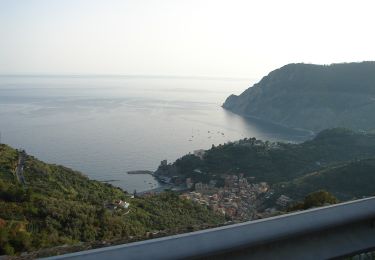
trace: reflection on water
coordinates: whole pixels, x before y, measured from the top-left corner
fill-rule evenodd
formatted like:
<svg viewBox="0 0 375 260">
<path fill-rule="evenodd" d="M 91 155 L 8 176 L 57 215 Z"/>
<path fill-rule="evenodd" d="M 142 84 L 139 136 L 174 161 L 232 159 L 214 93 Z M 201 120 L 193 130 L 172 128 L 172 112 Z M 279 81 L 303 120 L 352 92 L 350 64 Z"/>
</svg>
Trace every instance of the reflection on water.
<svg viewBox="0 0 375 260">
<path fill-rule="evenodd" d="M 149 175 L 127 175 L 128 170 L 154 170 L 162 159 L 174 160 L 189 152 L 246 137 L 254 137 L 262 139 L 299 142 L 308 138 L 309 134 L 305 132 L 292 130 L 259 121 L 255 119 L 247 119 L 231 113 L 221 108 L 221 104 L 230 93 L 238 94 L 249 86 L 250 81 L 165 78 L 89 77 L 0 77 L 0 129 L 4 142 L 16 147 L 21 147 L 42 160 L 65 165 L 83 172 L 93 179 L 106 180 L 131 192 L 134 190 L 141 191 L 158 187 L 158 183 Z"/>
</svg>

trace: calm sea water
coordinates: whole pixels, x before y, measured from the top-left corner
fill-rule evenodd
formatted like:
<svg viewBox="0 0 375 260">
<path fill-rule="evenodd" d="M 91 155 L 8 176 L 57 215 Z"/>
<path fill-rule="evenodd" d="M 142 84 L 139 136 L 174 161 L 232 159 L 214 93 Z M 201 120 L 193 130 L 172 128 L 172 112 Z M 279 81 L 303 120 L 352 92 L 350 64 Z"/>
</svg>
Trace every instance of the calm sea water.
<svg viewBox="0 0 375 260">
<path fill-rule="evenodd" d="M 0 130 L 2 134 L 2 142 L 17 148 L 24 148 L 29 153 L 49 163 L 61 164 L 83 172 L 92 179 L 103 180 L 113 180 L 113 184 L 129 191 L 142 191 L 157 187 L 158 183 L 150 175 L 127 175 L 128 170 L 155 170 L 163 158 L 172 161 L 197 149 L 206 149 L 216 145 L 246 137 L 255 137 L 261 139 L 299 142 L 309 137 L 308 133 L 284 128 L 277 126 L 243 118 L 222 109 L 221 105 L 229 94 L 239 94 L 254 82 L 246 80 L 145 77 L 17 77 L 4 76 L 0 78 Z"/>
</svg>

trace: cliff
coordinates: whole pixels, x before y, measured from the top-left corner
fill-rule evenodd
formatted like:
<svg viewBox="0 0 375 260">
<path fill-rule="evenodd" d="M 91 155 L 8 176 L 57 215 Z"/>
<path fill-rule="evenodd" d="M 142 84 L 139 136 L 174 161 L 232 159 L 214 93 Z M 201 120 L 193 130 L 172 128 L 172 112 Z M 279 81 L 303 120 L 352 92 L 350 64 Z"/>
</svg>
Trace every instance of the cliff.
<svg viewBox="0 0 375 260">
<path fill-rule="evenodd" d="M 356 130 L 370 130 L 375 129 L 375 118 L 372 113 L 375 109 L 375 62 L 364 62 L 360 63 L 347 63 L 327 65 L 299 64 L 289 64 L 273 71 L 261 79 L 262 80 L 246 90 L 239 96 L 233 95 L 229 96 L 223 105 L 224 108 L 241 115 L 252 117 L 294 128 L 308 129 L 316 132 L 327 128 L 344 127 Z"/>
</svg>

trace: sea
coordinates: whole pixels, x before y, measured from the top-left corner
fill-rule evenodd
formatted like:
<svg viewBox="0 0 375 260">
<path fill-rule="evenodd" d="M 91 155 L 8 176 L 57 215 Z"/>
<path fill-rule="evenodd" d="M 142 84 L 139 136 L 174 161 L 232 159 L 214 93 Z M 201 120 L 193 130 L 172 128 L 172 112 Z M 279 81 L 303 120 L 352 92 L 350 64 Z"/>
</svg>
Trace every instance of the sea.
<svg viewBox="0 0 375 260">
<path fill-rule="evenodd" d="M 0 122 L 1 142 L 19 148 L 45 162 L 63 165 L 83 173 L 92 179 L 110 183 L 130 192 L 140 192 L 158 188 L 160 184 L 150 175 L 145 174 L 129 175 L 127 171 L 138 170 L 156 170 L 162 159 L 172 162 L 184 155 L 199 149 L 208 149 L 216 145 L 248 137 L 271 141 L 300 142 L 312 137 L 310 133 L 300 130 L 294 130 L 253 119 L 241 117 L 220 107 L 228 95 L 240 93 L 255 83 L 255 79 L 148 76 L 40 76 L 31 76 L 0 76 Z"/>
</svg>

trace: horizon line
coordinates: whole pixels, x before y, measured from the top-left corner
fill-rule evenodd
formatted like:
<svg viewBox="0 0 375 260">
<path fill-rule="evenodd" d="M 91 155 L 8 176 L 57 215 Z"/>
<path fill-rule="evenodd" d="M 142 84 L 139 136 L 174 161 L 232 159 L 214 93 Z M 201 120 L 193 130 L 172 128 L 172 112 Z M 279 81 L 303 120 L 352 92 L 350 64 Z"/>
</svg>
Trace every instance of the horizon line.
<svg viewBox="0 0 375 260">
<path fill-rule="evenodd" d="M 50 78 L 56 77 L 56 78 L 60 77 L 65 78 L 63 77 L 80 78 L 112 78 L 110 77 L 117 78 L 165 78 L 188 79 L 192 79 L 215 80 L 255 80 L 257 77 L 234 76 L 205 76 L 183 75 L 166 75 L 160 74 L 162 75 L 144 74 L 42 74 L 37 73 L 33 74 L 0 74 L 0 77 L 52 77 Z"/>
</svg>

